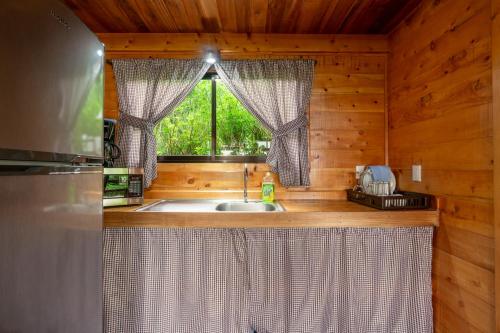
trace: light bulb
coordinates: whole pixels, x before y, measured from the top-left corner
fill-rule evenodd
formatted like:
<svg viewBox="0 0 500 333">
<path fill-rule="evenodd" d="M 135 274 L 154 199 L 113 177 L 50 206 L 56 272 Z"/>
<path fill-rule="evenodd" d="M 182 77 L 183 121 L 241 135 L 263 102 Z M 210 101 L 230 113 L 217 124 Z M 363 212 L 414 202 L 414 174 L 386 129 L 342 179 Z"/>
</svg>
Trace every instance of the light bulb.
<svg viewBox="0 0 500 333">
<path fill-rule="evenodd" d="M 207 52 L 205 56 L 205 62 L 207 62 L 209 64 L 215 64 L 217 62 L 217 58 L 214 52 Z"/>
<path fill-rule="evenodd" d="M 214 57 L 210 55 L 206 57 L 205 61 L 210 64 L 212 64 L 216 63 L 216 61 L 215 57 Z"/>
</svg>

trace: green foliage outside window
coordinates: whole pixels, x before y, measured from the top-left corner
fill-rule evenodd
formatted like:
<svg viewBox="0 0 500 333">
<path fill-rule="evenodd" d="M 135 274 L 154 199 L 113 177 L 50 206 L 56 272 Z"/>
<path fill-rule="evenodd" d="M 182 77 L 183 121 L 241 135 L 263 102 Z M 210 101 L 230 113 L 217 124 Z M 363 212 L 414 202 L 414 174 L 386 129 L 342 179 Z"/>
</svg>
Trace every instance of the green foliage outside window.
<svg viewBox="0 0 500 333">
<path fill-rule="evenodd" d="M 181 104 L 168 116 L 161 121 L 155 128 L 155 134 L 157 142 L 157 155 L 162 156 L 211 156 L 212 127 L 211 122 L 212 108 L 211 93 L 212 85 L 211 80 L 201 80 Z M 251 156 L 264 156 L 268 150 L 271 137 L 268 131 L 262 127 L 257 119 L 247 111 L 220 80 L 216 80 L 216 155 Z"/>
<path fill-rule="evenodd" d="M 157 155 L 162 156 L 177 156 L 198 155 L 196 156 L 210 155 L 211 147 L 211 84 L 210 80 L 201 80 L 181 104 L 168 116 L 163 119 L 155 128 L 155 135 L 157 143 Z"/>
</svg>

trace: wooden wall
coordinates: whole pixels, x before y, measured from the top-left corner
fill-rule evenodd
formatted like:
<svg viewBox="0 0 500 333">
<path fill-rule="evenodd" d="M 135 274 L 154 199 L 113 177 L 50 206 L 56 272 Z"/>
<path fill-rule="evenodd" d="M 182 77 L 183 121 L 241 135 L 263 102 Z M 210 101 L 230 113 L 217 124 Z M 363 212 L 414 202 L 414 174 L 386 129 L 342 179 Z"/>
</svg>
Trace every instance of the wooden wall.
<svg viewBox="0 0 500 333">
<path fill-rule="evenodd" d="M 354 185 L 354 165 L 383 164 L 385 153 L 385 114 L 386 61 L 387 41 L 385 37 L 314 35 L 170 34 L 99 34 L 106 47 L 107 59 L 121 57 L 190 57 L 199 56 L 199 51 L 204 44 L 215 45 L 225 59 L 262 58 L 311 58 L 317 61 L 309 118 L 310 138 L 311 187 L 306 189 L 293 188 L 285 189 L 278 185 L 277 198 L 337 199 L 346 197 L 344 190 Z M 159 165 L 159 176 L 146 195 L 151 198 L 182 197 L 218 197 L 223 196 L 242 197 L 242 164 L 171 164 L 163 163 Z M 115 84 L 111 66 L 107 64 L 105 87 L 105 116 L 117 118 L 118 110 Z M 250 196 L 258 198 L 262 177 L 269 168 L 264 164 L 250 165 Z"/>
<path fill-rule="evenodd" d="M 494 279 L 493 184 L 493 156 L 491 40 L 491 4 L 489 0 L 424 0 L 416 12 L 395 30 L 389 37 L 390 55 L 388 76 L 389 82 L 389 160 L 392 167 L 399 170 L 399 185 L 405 189 L 426 192 L 443 196 L 445 200 L 440 226 L 436 231 L 434 250 L 433 271 L 435 322 L 435 332 L 495 332 Z M 422 164 L 423 182 L 411 182 L 411 164 Z"/>
<path fill-rule="evenodd" d="M 500 162 L 500 136 L 500 48 L 500 0 L 492 0 L 492 67 L 493 101 L 494 135 L 494 160 L 498 162 L 494 164 L 494 207 L 495 245 L 495 292 L 496 328 L 496 332 L 500 333 Z"/>
</svg>

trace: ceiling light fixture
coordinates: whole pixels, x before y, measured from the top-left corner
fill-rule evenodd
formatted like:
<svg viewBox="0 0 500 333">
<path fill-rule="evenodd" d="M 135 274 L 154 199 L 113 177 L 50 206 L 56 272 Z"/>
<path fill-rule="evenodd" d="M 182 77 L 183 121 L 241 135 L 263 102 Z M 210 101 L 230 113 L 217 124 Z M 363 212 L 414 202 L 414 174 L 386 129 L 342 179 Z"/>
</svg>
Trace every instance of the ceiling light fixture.
<svg viewBox="0 0 500 333">
<path fill-rule="evenodd" d="M 216 51 L 208 51 L 205 53 L 204 60 L 204 61 L 211 65 L 216 63 L 218 60 L 218 55 Z"/>
</svg>

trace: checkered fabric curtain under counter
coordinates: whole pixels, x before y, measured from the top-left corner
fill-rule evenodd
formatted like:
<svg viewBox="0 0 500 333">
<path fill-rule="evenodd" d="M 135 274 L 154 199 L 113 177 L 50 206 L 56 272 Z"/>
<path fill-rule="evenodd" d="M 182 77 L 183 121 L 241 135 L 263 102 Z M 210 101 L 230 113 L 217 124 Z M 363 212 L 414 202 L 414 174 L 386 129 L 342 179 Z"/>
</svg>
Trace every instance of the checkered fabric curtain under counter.
<svg viewBox="0 0 500 333">
<path fill-rule="evenodd" d="M 168 332 L 183 333 L 206 332 L 327 333 L 432 333 L 432 292 L 431 287 L 432 227 L 416 227 L 411 228 L 245 229 L 109 228 L 105 230 L 104 265 L 105 331 L 109 333 Z"/>
</svg>

